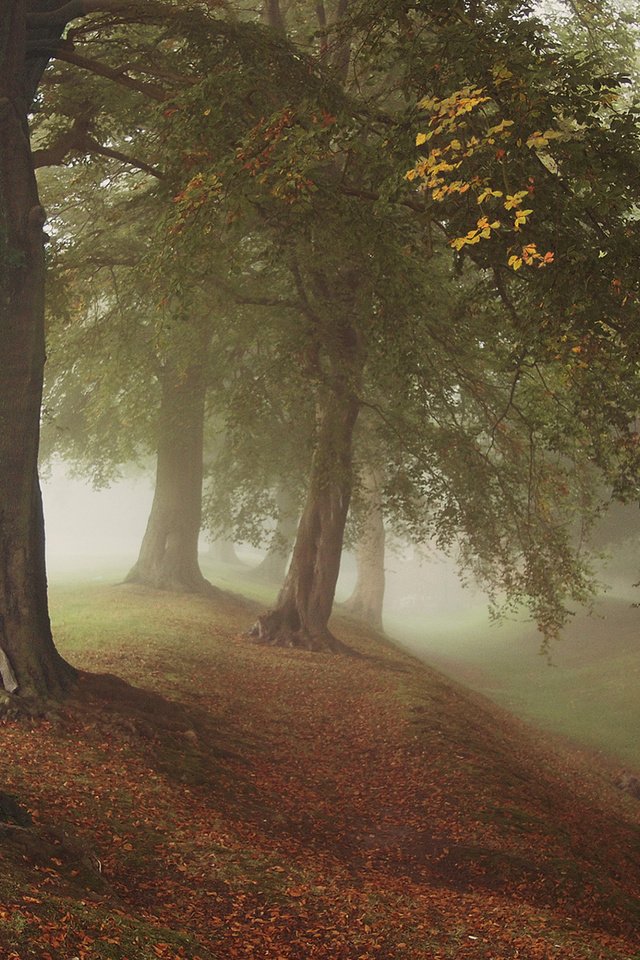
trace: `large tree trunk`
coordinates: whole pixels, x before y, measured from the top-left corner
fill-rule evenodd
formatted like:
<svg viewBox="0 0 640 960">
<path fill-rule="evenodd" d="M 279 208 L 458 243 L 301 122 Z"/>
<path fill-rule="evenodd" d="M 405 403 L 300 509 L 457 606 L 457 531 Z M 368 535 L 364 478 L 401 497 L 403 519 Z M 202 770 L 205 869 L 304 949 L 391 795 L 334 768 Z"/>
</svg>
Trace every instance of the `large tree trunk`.
<svg viewBox="0 0 640 960">
<path fill-rule="evenodd" d="M 42 505 L 37 473 L 40 411 L 44 362 L 44 277 L 43 234 L 44 212 L 39 203 L 29 143 L 27 123 L 28 101 L 20 87 L 23 77 L 25 42 L 25 4 L 20 0 L 4 0 L 0 36 L 0 347 L 2 354 L 0 366 L 0 649 L 0 675 L 5 689 L 27 696 L 59 696 L 74 678 L 74 670 L 60 657 L 53 643 L 48 612 Z"/>
<path fill-rule="evenodd" d="M 198 561 L 198 542 L 201 524 L 203 472 L 203 436 L 205 411 L 206 375 L 205 365 L 198 362 L 182 373 L 173 369 L 166 371 L 162 379 L 162 395 L 159 415 L 156 484 L 151 511 L 137 562 L 126 578 L 126 582 L 140 583 L 157 589 L 196 593 L 212 593 L 214 589 L 201 573 Z"/>
<path fill-rule="evenodd" d="M 249 634 L 261 642 L 280 646 L 297 647 L 313 650 L 345 650 L 345 646 L 331 633 L 328 626 L 339 572 L 345 524 L 352 490 L 352 457 L 353 435 L 359 409 L 358 398 L 341 377 L 338 382 L 324 388 L 318 403 L 318 429 L 310 476 L 308 495 L 299 525 L 291 563 L 274 609 L 259 618 Z"/>
<path fill-rule="evenodd" d="M 287 564 L 296 535 L 297 527 L 297 505 L 289 490 L 285 484 L 281 483 L 277 486 L 275 498 L 278 511 L 276 527 L 273 533 L 269 547 L 264 558 L 251 573 L 257 579 L 272 583 L 281 582 L 285 575 Z"/>
<path fill-rule="evenodd" d="M 362 482 L 362 489 L 365 512 L 362 532 L 356 548 L 357 578 L 354 592 L 344 605 L 344 609 L 352 615 L 378 629 L 383 627 L 382 616 L 385 585 L 385 533 L 383 517 L 381 491 L 381 477 L 379 472 L 369 467 L 363 471 Z"/>
</svg>

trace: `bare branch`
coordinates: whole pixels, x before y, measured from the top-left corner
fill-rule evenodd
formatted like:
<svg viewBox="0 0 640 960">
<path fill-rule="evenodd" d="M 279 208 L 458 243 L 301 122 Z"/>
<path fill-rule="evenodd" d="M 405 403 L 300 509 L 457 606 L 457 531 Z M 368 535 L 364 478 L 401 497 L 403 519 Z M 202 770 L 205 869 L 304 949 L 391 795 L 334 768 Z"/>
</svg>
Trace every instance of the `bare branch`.
<svg viewBox="0 0 640 960">
<path fill-rule="evenodd" d="M 354 197 L 372 202 L 376 202 L 380 199 L 380 195 L 374 191 L 365 190 L 345 183 L 340 183 L 340 191 L 345 195 Z M 425 203 L 409 198 L 405 198 L 397 202 L 417 213 L 425 214 L 427 211 L 427 207 Z"/>
<path fill-rule="evenodd" d="M 150 175 L 157 179 L 164 179 L 164 175 L 161 171 L 144 161 L 124 154 L 117 150 L 104 146 L 89 136 L 90 122 L 87 118 L 78 118 L 73 124 L 71 128 L 67 131 L 54 143 L 45 148 L 33 152 L 33 164 L 36 169 L 51 166 L 58 166 L 63 165 L 68 156 L 73 153 L 88 155 L 97 155 L 116 160 Z"/>
</svg>

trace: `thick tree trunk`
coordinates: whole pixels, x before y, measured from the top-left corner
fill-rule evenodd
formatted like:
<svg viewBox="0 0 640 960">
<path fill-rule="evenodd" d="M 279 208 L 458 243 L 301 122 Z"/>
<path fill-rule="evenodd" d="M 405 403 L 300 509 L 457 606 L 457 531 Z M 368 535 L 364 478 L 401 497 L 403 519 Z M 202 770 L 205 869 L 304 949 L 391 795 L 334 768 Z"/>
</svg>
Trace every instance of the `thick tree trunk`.
<svg viewBox="0 0 640 960">
<path fill-rule="evenodd" d="M 286 486 L 280 483 L 276 491 L 276 503 L 278 510 L 277 524 L 265 557 L 251 573 L 257 579 L 272 583 L 281 582 L 285 575 L 287 564 L 296 535 L 297 527 L 297 504 Z"/>
<path fill-rule="evenodd" d="M 53 643 L 48 612 L 42 505 L 37 473 L 40 410 L 44 361 L 44 279 L 43 232 L 44 212 L 39 203 L 30 150 L 26 118 L 29 105 L 20 86 L 23 77 L 25 4 L 20 0 L 5 0 L 0 21 L 0 343 L 2 358 L 0 365 L 0 647 L 4 655 L 0 659 L 0 675 L 5 688 L 20 695 L 42 697 L 59 696 L 74 678 L 74 670 L 60 657 Z"/>
<path fill-rule="evenodd" d="M 274 609 L 259 618 L 249 634 L 260 642 L 281 646 L 298 647 L 313 650 L 345 650 L 345 646 L 331 633 L 328 626 L 339 572 L 344 530 L 352 489 L 352 456 L 353 434 L 359 410 L 358 398 L 343 380 L 324 389 L 318 404 L 318 429 L 310 476 L 308 495 L 299 525 L 291 563 Z"/>
<path fill-rule="evenodd" d="M 212 593 L 214 589 L 201 573 L 198 561 L 198 544 L 201 522 L 203 472 L 203 436 L 205 409 L 206 373 L 203 364 L 194 364 L 181 374 L 174 370 L 165 373 L 162 380 L 162 396 L 159 414 L 156 484 L 151 511 L 137 562 L 126 578 L 126 582 L 138 583 L 158 589 L 195 593 Z"/>
<path fill-rule="evenodd" d="M 354 592 L 344 605 L 344 609 L 352 615 L 378 629 L 383 627 L 382 616 L 385 585 L 385 532 L 383 518 L 381 491 L 381 478 L 378 471 L 368 467 L 362 474 L 362 488 L 365 511 L 362 533 L 356 549 L 357 579 Z"/>
</svg>

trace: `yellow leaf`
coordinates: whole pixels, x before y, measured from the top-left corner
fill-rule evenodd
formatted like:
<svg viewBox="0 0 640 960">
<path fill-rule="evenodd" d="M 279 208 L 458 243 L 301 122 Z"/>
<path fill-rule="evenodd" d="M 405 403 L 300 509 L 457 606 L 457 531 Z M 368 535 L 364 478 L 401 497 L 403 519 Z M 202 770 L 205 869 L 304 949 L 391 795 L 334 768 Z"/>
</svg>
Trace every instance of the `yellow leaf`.
<svg viewBox="0 0 640 960">
<path fill-rule="evenodd" d="M 427 140 L 427 135 L 424 133 L 419 133 L 416 137 L 416 146 L 420 146 L 426 142 Z"/>
<path fill-rule="evenodd" d="M 506 199 L 504 203 L 504 207 L 508 210 L 517 208 L 524 198 L 528 195 L 528 191 L 520 191 L 512 195 L 507 195 Z"/>
<path fill-rule="evenodd" d="M 490 128 L 486 133 L 490 136 L 503 133 L 507 130 L 507 128 L 514 125 L 514 121 L 504 119 L 498 124 Z"/>
<path fill-rule="evenodd" d="M 502 191 L 492 189 L 488 187 L 486 187 L 477 198 L 477 203 L 480 204 L 484 202 L 487 198 L 494 197 L 498 198 L 503 196 Z"/>
</svg>

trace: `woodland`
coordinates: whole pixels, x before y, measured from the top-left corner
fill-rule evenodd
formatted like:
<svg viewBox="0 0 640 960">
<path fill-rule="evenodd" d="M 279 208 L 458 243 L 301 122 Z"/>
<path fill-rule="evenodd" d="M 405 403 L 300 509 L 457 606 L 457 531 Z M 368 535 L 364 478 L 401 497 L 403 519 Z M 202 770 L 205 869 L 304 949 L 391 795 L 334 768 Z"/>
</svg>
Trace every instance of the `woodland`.
<svg viewBox="0 0 640 960">
<path fill-rule="evenodd" d="M 481 701 L 414 663 L 382 638 L 386 536 L 441 550 L 486 591 L 496 615 L 526 611 L 547 651 L 597 588 L 591 530 L 608 511 L 640 499 L 640 177 L 639 20 L 632 3 L 400 0 L 4 0 L 0 14 L 0 707 L 9 766 L 0 820 L 0 918 L 16 929 L 0 946 L 10 960 L 106 957 L 389 958 L 631 957 L 637 951 L 640 829 L 637 807 L 555 744 L 540 743 Z M 49 599 L 39 467 L 58 458 L 101 487 L 134 468 L 155 470 L 155 493 L 138 556 L 112 595 L 95 592 L 96 632 L 80 643 L 81 619 L 67 626 L 86 596 Z M 256 579 L 279 585 L 269 609 L 230 594 L 202 573 L 198 549 L 203 532 L 227 560 L 239 541 L 266 548 Z M 344 619 L 331 619 L 344 550 L 356 555 L 359 576 Z M 52 808 L 77 839 L 48 826 Z"/>
</svg>

